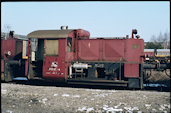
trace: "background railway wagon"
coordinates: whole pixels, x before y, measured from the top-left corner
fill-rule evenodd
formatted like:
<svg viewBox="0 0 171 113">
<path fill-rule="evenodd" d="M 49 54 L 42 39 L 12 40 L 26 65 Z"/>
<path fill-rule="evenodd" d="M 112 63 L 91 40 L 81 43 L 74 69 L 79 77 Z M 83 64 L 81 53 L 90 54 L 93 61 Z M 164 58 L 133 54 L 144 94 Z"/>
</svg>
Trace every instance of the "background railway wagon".
<svg viewBox="0 0 171 113">
<path fill-rule="evenodd" d="M 157 55 L 155 56 L 165 57 L 170 56 L 170 49 L 157 49 Z"/>
<path fill-rule="evenodd" d="M 154 49 L 144 49 L 145 56 L 154 56 Z"/>
<path fill-rule="evenodd" d="M 170 56 L 170 49 L 156 49 L 156 56 L 165 57 L 166 56 Z M 155 49 L 144 49 L 144 52 L 147 57 L 147 55 L 150 56 L 154 56 L 155 54 L 154 55 Z"/>
<path fill-rule="evenodd" d="M 5 37 L 1 37 L 1 80 L 6 82 L 11 81 L 16 77 L 24 77 L 25 75 L 25 64 L 27 57 L 27 43 L 28 43 L 27 39 L 20 39 L 16 37 L 14 37 L 14 32 L 10 30 L 9 37 L 7 40 Z"/>
</svg>

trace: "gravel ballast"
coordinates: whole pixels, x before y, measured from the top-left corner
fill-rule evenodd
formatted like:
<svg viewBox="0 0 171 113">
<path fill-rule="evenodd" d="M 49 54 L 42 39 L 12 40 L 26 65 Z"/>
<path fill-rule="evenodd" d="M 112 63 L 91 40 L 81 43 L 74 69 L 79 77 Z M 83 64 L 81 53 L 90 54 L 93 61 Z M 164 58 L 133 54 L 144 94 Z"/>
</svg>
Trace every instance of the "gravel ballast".
<svg viewBox="0 0 171 113">
<path fill-rule="evenodd" d="M 38 86 L 18 84 L 6 83 L 1 83 L 1 112 L 4 113 L 116 113 L 126 113 L 124 112 L 131 113 L 135 112 L 142 113 L 152 112 L 163 113 L 170 113 L 170 92 L 147 91 L 139 90 L 129 90 L 101 89 L 79 88 L 66 87 L 46 86 Z"/>
</svg>

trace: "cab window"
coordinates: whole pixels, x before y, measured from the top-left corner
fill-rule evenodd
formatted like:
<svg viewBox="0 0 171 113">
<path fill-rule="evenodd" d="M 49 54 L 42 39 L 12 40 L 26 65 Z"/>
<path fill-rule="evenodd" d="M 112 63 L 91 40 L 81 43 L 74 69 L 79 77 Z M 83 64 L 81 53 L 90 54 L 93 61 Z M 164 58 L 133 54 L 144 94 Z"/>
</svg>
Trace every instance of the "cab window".
<svg viewBox="0 0 171 113">
<path fill-rule="evenodd" d="M 67 38 L 67 52 L 72 52 L 72 38 Z"/>
<path fill-rule="evenodd" d="M 59 41 L 55 39 L 56 40 L 50 39 L 46 40 L 45 41 L 45 55 L 50 56 L 56 56 L 60 53 L 58 53 L 59 45 Z"/>
</svg>

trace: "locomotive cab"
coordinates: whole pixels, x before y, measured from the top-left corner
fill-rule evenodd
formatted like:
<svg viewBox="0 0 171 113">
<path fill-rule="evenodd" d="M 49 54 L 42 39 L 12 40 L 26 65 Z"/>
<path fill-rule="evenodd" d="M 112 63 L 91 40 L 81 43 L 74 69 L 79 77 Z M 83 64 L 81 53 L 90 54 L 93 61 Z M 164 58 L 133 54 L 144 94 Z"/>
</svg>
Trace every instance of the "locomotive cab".
<svg viewBox="0 0 171 113">
<path fill-rule="evenodd" d="M 27 77 L 30 79 L 41 78 L 51 80 L 64 81 L 68 78 L 67 73 L 67 67 L 69 64 L 69 62 L 75 58 L 76 45 L 74 40 L 78 37 L 86 37 L 86 39 L 89 35 L 89 33 L 88 32 L 81 29 L 73 30 L 75 29 L 62 29 L 60 30 L 40 30 L 29 33 L 27 36 L 29 40 L 29 57 L 28 61 L 29 65 L 27 69 Z"/>
</svg>

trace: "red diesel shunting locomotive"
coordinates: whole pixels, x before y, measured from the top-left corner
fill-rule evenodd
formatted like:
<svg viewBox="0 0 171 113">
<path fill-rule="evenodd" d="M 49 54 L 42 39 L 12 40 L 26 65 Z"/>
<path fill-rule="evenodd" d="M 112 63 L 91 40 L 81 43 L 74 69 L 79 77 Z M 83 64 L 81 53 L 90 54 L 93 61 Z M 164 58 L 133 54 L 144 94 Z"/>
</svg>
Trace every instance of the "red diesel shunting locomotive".
<svg viewBox="0 0 171 113">
<path fill-rule="evenodd" d="M 19 38 L 14 37 L 14 31 L 10 31 L 9 36 L 9 38 L 7 39 L 1 36 L 1 80 L 4 81 L 9 82 L 7 81 L 12 81 L 14 77 L 23 77 L 25 74 L 25 63 L 27 58 L 26 49 L 27 48 L 26 46 L 27 40 L 21 39 L 17 39 Z"/>
<path fill-rule="evenodd" d="M 34 79 L 35 77 L 47 79 L 52 80 L 65 81 L 71 84 L 88 84 L 90 85 L 95 83 L 100 84 L 109 83 L 106 85 L 119 86 L 128 86 L 134 88 L 143 88 L 142 72 L 142 68 L 144 49 L 144 43 L 143 39 L 138 39 L 125 37 L 121 38 L 116 37 L 106 39 L 106 38 L 89 39 L 90 33 L 82 29 L 62 29 L 60 30 L 40 30 L 29 33 L 26 37 L 29 39 L 28 50 L 28 58 L 26 68 L 26 76 L 30 79 Z M 137 31 L 133 29 L 133 33 L 137 34 Z"/>
</svg>

